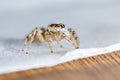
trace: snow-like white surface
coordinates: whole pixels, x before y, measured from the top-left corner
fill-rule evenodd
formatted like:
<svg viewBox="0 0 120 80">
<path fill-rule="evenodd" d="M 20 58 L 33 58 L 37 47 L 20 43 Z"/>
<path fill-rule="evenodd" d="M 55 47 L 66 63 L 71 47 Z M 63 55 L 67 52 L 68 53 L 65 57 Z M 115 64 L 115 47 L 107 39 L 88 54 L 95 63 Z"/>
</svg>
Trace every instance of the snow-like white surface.
<svg viewBox="0 0 120 80">
<path fill-rule="evenodd" d="M 75 49 L 71 47 L 66 47 L 64 44 L 64 48 L 60 48 L 56 46 L 58 45 L 53 45 L 54 47 L 54 53 L 50 53 L 50 51 L 48 47 L 46 46 L 48 45 L 43 44 L 39 45 L 33 44 L 33 46 L 31 52 L 29 54 L 25 54 L 25 53 L 20 51 L 20 50 L 22 46 L 22 41 L 18 40 L 1 40 L 0 43 L 0 74 L 12 72 L 24 70 L 36 68 L 46 67 L 55 65 L 69 61 L 73 60 L 87 57 L 91 56 L 95 56 L 96 55 L 108 53 L 113 51 L 120 50 L 120 43 L 118 44 L 113 45 L 108 47 L 103 48 L 99 48 L 83 49 Z"/>
</svg>

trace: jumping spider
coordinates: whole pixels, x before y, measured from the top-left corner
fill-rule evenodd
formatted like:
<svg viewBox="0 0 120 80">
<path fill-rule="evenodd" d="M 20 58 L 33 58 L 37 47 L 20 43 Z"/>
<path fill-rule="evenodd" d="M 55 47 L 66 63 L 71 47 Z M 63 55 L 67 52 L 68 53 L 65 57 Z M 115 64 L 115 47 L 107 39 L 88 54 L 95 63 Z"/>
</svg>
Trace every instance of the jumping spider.
<svg viewBox="0 0 120 80">
<path fill-rule="evenodd" d="M 41 42 L 39 43 L 47 42 L 49 47 L 51 51 L 52 54 L 53 52 L 53 50 L 51 44 L 53 41 L 56 41 L 60 46 L 61 47 L 63 46 L 59 44 L 61 43 L 58 42 L 64 39 L 65 40 L 66 40 L 72 44 L 76 49 L 79 48 L 79 43 L 78 38 L 75 31 L 73 29 L 69 28 L 70 29 L 65 29 L 65 25 L 61 23 L 58 24 L 51 24 L 47 26 L 49 27 L 45 28 L 39 28 L 41 29 L 36 28 L 27 36 L 26 36 L 24 44 L 22 51 L 24 51 L 25 48 L 27 48 L 26 53 L 28 53 L 31 48 L 31 43 L 36 42 Z"/>
</svg>

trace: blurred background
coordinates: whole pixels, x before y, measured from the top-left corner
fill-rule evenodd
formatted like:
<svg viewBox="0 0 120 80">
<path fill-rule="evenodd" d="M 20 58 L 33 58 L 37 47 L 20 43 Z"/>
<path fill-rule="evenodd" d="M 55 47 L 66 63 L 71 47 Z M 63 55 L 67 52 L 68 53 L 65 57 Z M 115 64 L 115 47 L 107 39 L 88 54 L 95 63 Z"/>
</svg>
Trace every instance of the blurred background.
<svg viewBox="0 0 120 80">
<path fill-rule="evenodd" d="M 0 0 L 0 39 L 24 39 L 26 35 L 32 31 L 35 27 L 47 27 L 48 24 L 55 23 L 63 23 L 65 24 L 67 28 L 71 27 L 75 29 L 80 39 L 81 48 L 85 48 L 102 47 L 120 42 L 120 0 Z"/>
</svg>

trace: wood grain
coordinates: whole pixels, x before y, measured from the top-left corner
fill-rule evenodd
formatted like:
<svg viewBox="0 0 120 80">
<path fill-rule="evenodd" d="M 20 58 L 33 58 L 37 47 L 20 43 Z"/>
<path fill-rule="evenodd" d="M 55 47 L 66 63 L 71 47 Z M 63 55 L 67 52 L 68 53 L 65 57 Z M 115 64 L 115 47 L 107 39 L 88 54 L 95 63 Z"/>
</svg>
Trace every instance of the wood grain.
<svg viewBox="0 0 120 80">
<path fill-rule="evenodd" d="M 18 72 L 6 74 L 0 75 L 0 80 L 120 80 L 120 51 L 115 51 L 117 52 L 113 52 L 108 54 L 99 55 L 94 57 L 90 57 L 82 59 L 76 60 L 62 64 L 60 64 L 56 66 L 47 68 L 33 69 L 25 71 Z"/>
</svg>

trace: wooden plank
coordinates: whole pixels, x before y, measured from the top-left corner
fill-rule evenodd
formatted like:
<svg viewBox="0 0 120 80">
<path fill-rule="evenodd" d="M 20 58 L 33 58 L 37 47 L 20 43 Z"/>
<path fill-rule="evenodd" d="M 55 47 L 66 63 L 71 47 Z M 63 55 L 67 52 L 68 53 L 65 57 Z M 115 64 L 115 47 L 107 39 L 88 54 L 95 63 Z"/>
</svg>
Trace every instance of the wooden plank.
<svg viewBox="0 0 120 80">
<path fill-rule="evenodd" d="M 60 64 L 56 66 L 47 68 L 33 69 L 25 71 L 18 72 L 6 74 L 0 75 L 0 80 L 120 80 L 120 51 L 115 51 L 117 52 L 114 52 L 107 54 L 100 55 L 92 57 L 90 57 L 82 59 L 76 60 L 62 64 Z"/>
</svg>

